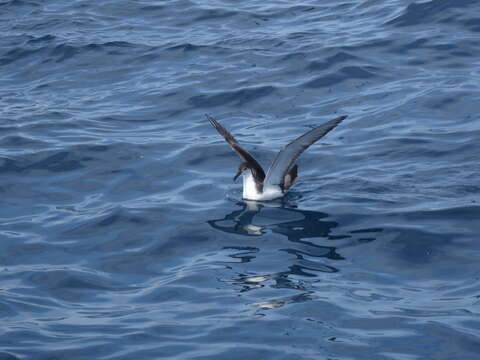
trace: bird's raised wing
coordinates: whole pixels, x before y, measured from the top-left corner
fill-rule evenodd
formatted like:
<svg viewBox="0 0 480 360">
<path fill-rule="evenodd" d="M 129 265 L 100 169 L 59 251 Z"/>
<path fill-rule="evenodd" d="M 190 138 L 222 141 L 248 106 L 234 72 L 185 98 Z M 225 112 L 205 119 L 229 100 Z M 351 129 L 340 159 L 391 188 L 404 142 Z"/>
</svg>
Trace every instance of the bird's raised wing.
<svg viewBox="0 0 480 360">
<path fill-rule="evenodd" d="M 334 128 L 348 116 L 341 116 L 329 121 L 324 124 L 309 131 L 294 140 L 281 149 L 273 161 L 267 172 L 265 180 L 265 185 L 277 185 L 283 188 L 285 176 L 292 167 L 295 161 L 307 148 L 325 135 Z"/>
<path fill-rule="evenodd" d="M 262 184 L 265 178 L 265 174 L 262 168 L 252 155 L 242 148 L 231 134 L 216 120 L 212 117 L 206 114 L 207 119 L 208 119 L 213 127 L 217 130 L 219 134 L 223 136 L 228 143 L 230 144 L 231 148 L 235 151 L 242 161 L 246 163 L 251 170 L 254 178 L 257 183 Z"/>
</svg>

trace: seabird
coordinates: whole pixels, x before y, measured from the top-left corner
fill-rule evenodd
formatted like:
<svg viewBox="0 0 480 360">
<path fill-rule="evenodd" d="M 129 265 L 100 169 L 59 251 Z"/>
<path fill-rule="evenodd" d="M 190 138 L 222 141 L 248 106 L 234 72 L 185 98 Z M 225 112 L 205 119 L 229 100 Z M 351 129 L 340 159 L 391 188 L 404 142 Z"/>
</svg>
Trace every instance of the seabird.
<svg viewBox="0 0 480 360">
<path fill-rule="evenodd" d="M 226 140 L 242 161 L 238 167 L 238 171 L 233 180 L 235 180 L 243 173 L 243 198 L 247 200 L 263 200 L 267 201 L 283 197 L 297 178 L 298 166 L 295 162 L 302 153 L 311 145 L 317 141 L 333 129 L 348 116 L 341 116 L 331 120 L 305 133 L 282 148 L 278 153 L 269 168 L 266 174 L 254 157 L 240 146 L 236 140 L 219 122 L 209 115 L 205 115 L 211 124 Z"/>
</svg>

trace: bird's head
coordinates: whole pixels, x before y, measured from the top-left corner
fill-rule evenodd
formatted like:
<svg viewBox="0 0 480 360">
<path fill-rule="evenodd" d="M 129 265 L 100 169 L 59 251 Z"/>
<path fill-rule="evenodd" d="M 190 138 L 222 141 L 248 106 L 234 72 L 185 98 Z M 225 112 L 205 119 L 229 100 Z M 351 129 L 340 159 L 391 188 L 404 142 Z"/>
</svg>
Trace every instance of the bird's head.
<svg viewBox="0 0 480 360">
<path fill-rule="evenodd" d="M 241 162 L 238 167 L 238 171 L 235 176 L 234 175 L 233 181 L 236 181 L 239 176 L 247 169 L 248 169 L 247 163 L 245 162 Z"/>
</svg>

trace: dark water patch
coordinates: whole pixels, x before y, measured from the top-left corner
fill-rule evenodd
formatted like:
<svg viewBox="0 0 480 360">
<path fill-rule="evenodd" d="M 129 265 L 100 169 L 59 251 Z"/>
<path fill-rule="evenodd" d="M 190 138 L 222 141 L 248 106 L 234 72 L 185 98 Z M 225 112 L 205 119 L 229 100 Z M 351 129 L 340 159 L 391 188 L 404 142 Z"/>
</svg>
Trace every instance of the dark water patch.
<svg viewBox="0 0 480 360">
<path fill-rule="evenodd" d="M 465 57 L 473 57 L 474 55 L 474 54 L 468 51 L 462 50 L 451 51 L 450 53 L 452 56 Z M 464 66 L 464 64 L 459 64 L 462 66 Z"/>
<path fill-rule="evenodd" d="M 462 96 L 469 96 L 465 93 L 454 93 L 456 94 L 448 95 L 440 94 L 434 97 L 431 97 L 418 105 L 431 109 L 446 109 L 450 107 L 454 107 L 455 104 L 460 104 L 462 100 Z"/>
<path fill-rule="evenodd" d="M 86 157 L 78 158 L 68 151 L 62 151 L 46 156 L 42 156 L 44 159 L 33 159 L 40 157 L 37 155 L 30 155 L 29 158 L 17 159 L 16 160 L 7 158 L 3 158 L 3 163 L 0 167 L 0 173 L 6 173 L 10 172 L 19 173 L 27 172 L 38 169 L 39 170 L 43 170 L 51 172 L 64 172 L 77 170 L 83 168 L 84 166 L 83 162 L 92 160 L 90 157 Z"/>
<path fill-rule="evenodd" d="M 7 65 L 20 61 L 24 62 L 28 60 L 32 63 L 43 68 L 50 66 L 51 62 L 60 63 L 67 61 L 73 62 L 75 60 L 79 61 L 83 60 L 92 61 L 92 56 L 97 56 L 97 64 L 103 65 L 109 61 L 104 58 L 109 56 L 111 61 L 117 59 L 122 55 L 130 55 L 133 47 L 139 52 L 149 51 L 153 48 L 140 44 L 135 44 L 125 41 L 113 41 L 101 43 L 95 43 L 83 44 L 79 42 L 63 43 L 58 43 L 58 38 L 50 35 L 31 39 L 27 41 L 25 45 L 19 46 L 11 50 L 0 56 L 0 64 Z"/>
<path fill-rule="evenodd" d="M 136 114 L 119 115 L 115 117 L 107 116 L 102 116 L 99 118 L 95 120 L 97 121 L 107 123 L 120 123 L 124 122 L 126 123 L 130 122 L 143 123 L 149 124 L 147 123 L 158 123 L 158 119 L 156 118 L 152 118 L 148 119 L 141 116 L 141 114 L 135 113 Z"/>
<path fill-rule="evenodd" d="M 315 34 L 314 32 L 294 32 L 296 33 L 292 33 L 287 36 L 287 39 L 295 40 L 304 39 L 308 39 L 316 35 Z M 287 59 L 289 56 L 295 56 L 295 54 L 290 53 L 286 55 Z"/>
<path fill-rule="evenodd" d="M 60 44 L 53 48 L 49 55 L 55 59 L 56 57 L 55 62 L 59 63 L 69 59 L 80 53 L 80 50 L 76 47 L 71 45 L 65 44 Z"/>
<path fill-rule="evenodd" d="M 293 249 L 281 249 L 284 251 L 297 257 L 296 263 L 290 267 L 290 273 L 292 274 L 310 277 L 314 277 L 316 276 L 314 272 L 318 272 L 333 273 L 340 271 L 333 266 L 326 265 L 318 261 L 314 261 L 305 259 L 305 255 L 311 256 L 307 253 Z M 327 259 L 332 257 L 327 255 L 331 252 L 330 251 L 326 255 Z M 335 258 L 337 260 L 341 260 Z"/>
<path fill-rule="evenodd" d="M 8 0 L 6 1 L 0 2 L 0 6 L 4 6 L 6 7 L 11 6 L 12 8 L 15 7 L 39 7 L 42 5 L 36 2 L 21 0 Z"/>
<path fill-rule="evenodd" d="M 0 355 L 0 360 L 19 360 L 19 358 L 7 352 L 1 352 Z"/>
<path fill-rule="evenodd" d="M 25 148 L 31 147 L 38 148 L 46 145 L 46 143 L 42 141 L 36 139 L 18 135 L 12 135 L 8 136 L 5 136 L 1 138 L 0 139 L 0 146 L 2 147 Z"/>
<path fill-rule="evenodd" d="M 470 19 L 462 22 L 463 25 L 469 30 L 473 32 L 480 32 L 480 19 L 476 18 L 472 19 Z"/>
<path fill-rule="evenodd" d="M 235 91 L 225 91 L 219 94 L 207 95 L 197 95 L 188 99 L 188 103 L 195 107 L 204 108 L 210 108 L 228 104 L 232 104 L 234 106 L 241 106 L 270 95 L 276 90 L 273 86 L 264 86 L 262 87 L 243 88 Z"/>
<path fill-rule="evenodd" d="M 99 152 L 104 152 L 109 150 L 110 146 L 106 145 L 94 145 L 92 146 L 88 146 L 87 149 L 88 151 Z"/>
<path fill-rule="evenodd" d="M 433 108 L 441 108 L 439 109 L 445 108 L 459 101 L 457 100 L 459 99 L 452 97 L 446 97 L 442 99 L 436 99 L 436 101 L 435 102 L 428 105 L 429 106 Z"/>
<path fill-rule="evenodd" d="M 375 72 L 377 68 L 369 66 L 364 67 L 354 66 L 348 66 L 340 69 L 340 70 L 328 75 L 316 78 L 316 79 L 308 81 L 302 86 L 309 88 L 317 88 L 328 87 L 332 86 L 337 85 L 345 81 L 349 81 L 353 79 L 371 79 L 379 76 Z"/>
<path fill-rule="evenodd" d="M 27 59 L 32 58 L 38 53 L 44 50 L 40 49 L 42 48 L 32 49 L 28 49 L 21 47 L 17 47 L 7 52 L 0 57 L 0 65 L 8 65 L 15 62 Z"/>
<path fill-rule="evenodd" d="M 426 59 L 417 59 L 413 60 L 406 61 L 407 65 L 414 66 L 424 65 L 428 62 L 427 61 Z"/>
<path fill-rule="evenodd" d="M 339 46 L 339 48 L 348 53 L 352 53 L 356 50 L 375 49 L 384 50 L 389 48 L 399 40 L 397 39 L 378 39 L 368 40 L 368 39 L 359 44 L 360 45 L 344 46 Z"/>
<path fill-rule="evenodd" d="M 142 10 L 148 12 L 155 12 L 160 10 L 164 10 L 166 7 L 165 5 L 161 5 L 158 4 L 154 5 L 149 5 L 141 7 L 140 10 Z"/>
<path fill-rule="evenodd" d="M 188 301 L 189 298 L 195 297 L 199 297 L 200 293 L 194 287 L 188 286 L 177 286 L 173 285 L 163 288 L 154 288 L 150 289 L 144 294 L 140 296 L 135 299 L 135 303 L 159 303 L 173 301 L 173 302 L 180 301 Z M 199 299 L 199 302 L 202 302 L 202 299 Z"/>
<path fill-rule="evenodd" d="M 47 34 L 47 35 L 36 37 L 32 36 L 30 40 L 27 41 L 27 44 L 32 45 L 36 45 L 40 44 L 47 43 L 47 44 L 57 39 L 54 35 Z"/>
<path fill-rule="evenodd" d="M 139 45 L 124 41 L 109 41 L 111 42 L 99 43 L 91 43 L 87 45 L 80 47 L 80 51 L 85 50 L 91 50 L 95 51 L 104 50 L 110 50 L 115 49 L 113 50 L 125 49 L 124 52 L 117 51 L 114 55 L 129 54 L 132 48 L 136 48 L 139 49 L 143 47 Z"/>
<path fill-rule="evenodd" d="M 210 21 L 218 19 L 223 19 L 235 16 L 238 14 L 236 11 L 229 11 L 225 9 L 217 8 L 212 8 L 208 9 L 203 9 L 202 13 L 199 15 L 193 18 L 192 21 L 196 22 L 203 21 L 207 20 Z"/>
<path fill-rule="evenodd" d="M 409 51 L 414 50 L 422 49 L 426 48 L 428 43 L 429 43 L 429 39 L 423 38 L 421 38 L 395 47 L 391 47 L 387 50 L 393 53 L 403 54 L 407 54 Z"/>
<path fill-rule="evenodd" d="M 339 52 L 327 58 L 323 61 L 314 61 L 309 64 L 306 69 L 308 71 L 316 71 L 321 70 L 319 71 L 325 70 L 335 65 L 345 62 L 355 62 L 352 60 L 358 60 L 358 58 L 349 54 L 345 52 Z"/>
<path fill-rule="evenodd" d="M 84 292 L 85 290 L 94 291 L 110 291 L 114 289 L 111 283 L 111 281 L 96 274 L 96 275 L 80 272 L 75 272 L 71 270 L 65 271 L 58 270 L 56 271 L 48 271 L 32 273 L 27 279 L 29 283 L 44 290 L 65 292 L 74 291 L 78 291 L 77 296 L 87 296 Z"/>
<path fill-rule="evenodd" d="M 190 43 L 186 43 L 182 44 L 176 45 L 166 48 L 167 51 L 175 51 L 180 50 L 184 52 L 197 51 L 195 50 L 207 49 L 210 47 L 202 45 L 197 45 Z"/>
<path fill-rule="evenodd" d="M 437 45 L 433 45 L 430 47 L 434 50 L 440 51 L 453 50 L 458 48 L 457 45 L 453 44 L 439 44 Z"/>
<path fill-rule="evenodd" d="M 386 25 L 392 25 L 396 27 L 400 27 L 418 25 L 432 23 L 436 23 L 446 19 L 451 15 L 454 10 L 458 9 L 462 10 L 476 4 L 475 0 L 433 0 L 421 3 L 412 3 L 407 6 L 403 14 L 394 19 L 387 22 Z"/>
<path fill-rule="evenodd" d="M 418 211 L 414 214 L 405 214 L 405 216 L 414 217 L 418 219 L 436 219 L 441 221 L 441 219 L 461 219 L 467 221 L 474 221 L 477 219 L 480 209 L 480 205 L 472 205 L 470 206 L 454 207 L 446 209 L 442 209 L 429 211 Z M 480 194 L 479 187 L 475 186 L 470 187 L 468 192 L 472 194 Z"/>
<path fill-rule="evenodd" d="M 97 209 L 93 208 L 90 212 L 82 211 L 85 216 L 81 216 L 80 212 L 76 217 L 76 223 L 72 223 L 73 226 L 63 232 L 63 237 L 74 238 L 84 238 L 96 234 L 100 234 L 106 231 L 105 228 L 109 228 L 113 230 L 118 224 L 122 223 L 127 227 L 142 228 L 148 225 L 150 221 L 146 218 L 141 217 L 135 214 L 134 212 L 123 209 Z M 111 233 L 112 236 L 115 233 Z"/>
</svg>

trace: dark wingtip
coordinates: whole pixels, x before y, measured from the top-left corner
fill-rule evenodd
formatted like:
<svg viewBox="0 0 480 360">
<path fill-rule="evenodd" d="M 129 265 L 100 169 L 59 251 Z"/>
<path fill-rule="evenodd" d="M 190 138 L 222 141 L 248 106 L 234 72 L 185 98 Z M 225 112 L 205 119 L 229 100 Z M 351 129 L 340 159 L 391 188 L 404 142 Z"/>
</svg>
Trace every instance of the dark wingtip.
<svg viewBox="0 0 480 360">
<path fill-rule="evenodd" d="M 218 122 L 211 116 L 207 114 L 205 114 L 206 117 L 214 128 L 218 128 L 217 127 Z"/>
<path fill-rule="evenodd" d="M 338 125 L 349 116 L 347 115 L 344 115 L 340 116 L 332 120 L 331 119 L 331 123 L 333 124 L 333 127 L 336 127 Z"/>
</svg>

